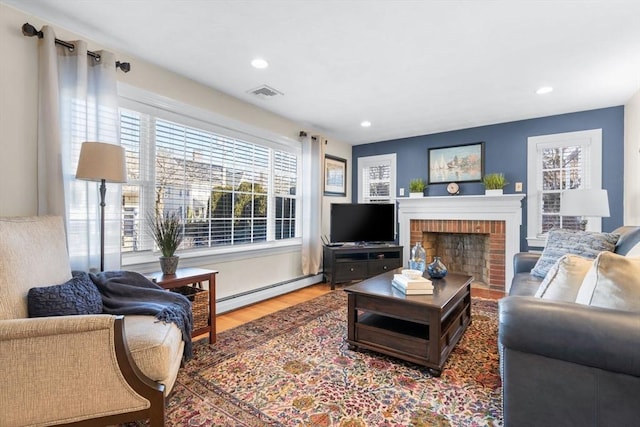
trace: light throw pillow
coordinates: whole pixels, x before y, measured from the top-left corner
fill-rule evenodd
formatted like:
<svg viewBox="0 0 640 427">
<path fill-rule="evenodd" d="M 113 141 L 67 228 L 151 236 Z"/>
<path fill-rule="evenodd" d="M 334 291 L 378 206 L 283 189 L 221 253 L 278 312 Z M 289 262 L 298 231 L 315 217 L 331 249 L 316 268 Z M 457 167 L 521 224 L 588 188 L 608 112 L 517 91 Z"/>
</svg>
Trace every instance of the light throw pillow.
<svg viewBox="0 0 640 427">
<path fill-rule="evenodd" d="M 73 272 L 73 276 L 70 280 L 63 284 L 44 287 L 36 287 L 30 289 L 27 296 L 28 310 L 29 317 L 36 317 L 59 316 L 89 314 L 100 314 L 103 310 L 103 306 L 101 294 L 87 273 L 83 272 Z"/>
<path fill-rule="evenodd" d="M 553 300 L 571 302 L 575 301 L 579 290 L 587 273 L 593 264 L 593 260 L 576 255 L 567 254 L 561 257 L 550 269 L 537 291 L 534 297 Z"/>
<path fill-rule="evenodd" d="M 540 278 L 544 278 L 552 266 L 557 262 L 559 258 L 566 254 L 572 254 L 581 256 L 587 258 L 594 259 L 601 251 L 613 251 L 619 238 L 619 234 L 568 230 L 560 229 L 552 229 L 549 232 L 545 247 L 540 257 L 531 272 L 532 275 Z"/>
<path fill-rule="evenodd" d="M 592 266 L 586 275 L 576 298 L 577 303 L 593 306 L 631 311 L 640 311 L 640 258 L 624 256 L 609 252 L 602 252 L 594 261 Z"/>
</svg>

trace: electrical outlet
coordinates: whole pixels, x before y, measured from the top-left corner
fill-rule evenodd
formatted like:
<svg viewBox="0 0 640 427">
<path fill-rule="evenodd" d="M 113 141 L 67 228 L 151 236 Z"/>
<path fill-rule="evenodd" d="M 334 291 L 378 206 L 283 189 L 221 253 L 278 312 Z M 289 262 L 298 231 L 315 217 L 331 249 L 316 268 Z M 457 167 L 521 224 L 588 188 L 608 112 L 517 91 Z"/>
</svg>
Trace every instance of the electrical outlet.
<svg viewBox="0 0 640 427">
<path fill-rule="evenodd" d="M 523 191 L 522 182 L 516 182 L 515 185 L 515 191 L 517 192 L 521 192 Z"/>
<path fill-rule="evenodd" d="M 405 190 L 404 188 L 400 188 L 399 191 L 399 196 L 404 196 L 405 194 Z"/>
</svg>

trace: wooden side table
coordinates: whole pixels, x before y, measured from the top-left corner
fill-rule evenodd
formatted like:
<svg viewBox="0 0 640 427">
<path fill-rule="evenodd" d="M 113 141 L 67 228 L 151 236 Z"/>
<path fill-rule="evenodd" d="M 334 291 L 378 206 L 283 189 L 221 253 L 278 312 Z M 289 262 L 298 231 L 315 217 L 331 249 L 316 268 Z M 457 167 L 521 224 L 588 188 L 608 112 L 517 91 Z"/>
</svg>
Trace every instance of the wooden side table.
<svg viewBox="0 0 640 427">
<path fill-rule="evenodd" d="M 197 336 L 207 332 L 209 333 L 209 343 L 212 344 L 216 342 L 216 311 L 215 304 L 216 300 L 215 283 L 215 279 L 218 271 L 198 268 L 178 268 L 175 275 L 165 275 L 161 272 L 156 272 L 148 275 L 153 281 L 165 289 L 170 289 L 185 286 L 197 286 L 201 288 L 203 280 L 209 282 L 209 313 L 208 326 L 193 331 L 192 336 Z"/>
</svg>

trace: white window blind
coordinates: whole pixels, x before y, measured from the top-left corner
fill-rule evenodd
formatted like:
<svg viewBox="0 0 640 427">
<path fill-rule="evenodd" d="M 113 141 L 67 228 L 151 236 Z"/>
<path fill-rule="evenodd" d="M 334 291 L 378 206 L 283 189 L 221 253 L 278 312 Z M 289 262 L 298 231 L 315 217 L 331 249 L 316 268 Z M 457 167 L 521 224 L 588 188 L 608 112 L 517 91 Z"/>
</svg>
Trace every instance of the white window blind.
<svg viewBox="0 0 640 427">
<path fill-rule="evenodd" d="M 359 158 L 358 163 L 359 182 L 358 189 L 358 201 L 365 203 L 386 203 L 395 201 L 395 189 L 396 173 L 395 153 L 389 155 L 371 156 Z"/>
<path fill-rule="evenodd" d="M 184 223 L 184 239 L 180 249 L 196 249 L 295 238 L 298 158 L 295 153 L 284 151 L 156 117 L 145 113 L 121 109 L 122 144 L 127 150 L 128 183 L 123 186 L 123 253 L 153 249 L 144 227 L 149 218 L 156 214 L 177 214 Z"/>
<path fill-rule="evenodd" d="M 575 189 L 601 188 L 601 156 L 602 134 L 601 129 L 531 137 L 528 140 L 528 191 L 527 196 L 528 240 L 530 245 L 538 247 L 544 246 L 548 231 L 553 228 L 579 229 L 579 217 L 560 216 L 560 208 L 562 200 L 562 191 Z M 595 220 L 589 222 L 593 232 L 601 230 L 601 222 Z"/>
<path fill-rule="evenodd" d="M 579 218 L 559 215 L 561 203 L 562 192 L 566 190 L 584 188 L 584 184 L 588 181 L 589 162 L 588 149 L 582 145 L 571 145 L 562 147 L 539 147 L 538 154 L 538 159 L 540 178 L 542 185 L 540 190 L 541 204 L 541 220 L 539 234 L 546 234 L 551 228 L 579 229 Z"/>
<path fill-rule="evenodd" d="M 275 162 L 274 169 L 275 221 L 275 240 L 282 239 L 292 238 L 296 236 L 296 204 L 297 182 L 297 158 L 290 153 L 280 152 L 274 152 Z"/>
</svg>

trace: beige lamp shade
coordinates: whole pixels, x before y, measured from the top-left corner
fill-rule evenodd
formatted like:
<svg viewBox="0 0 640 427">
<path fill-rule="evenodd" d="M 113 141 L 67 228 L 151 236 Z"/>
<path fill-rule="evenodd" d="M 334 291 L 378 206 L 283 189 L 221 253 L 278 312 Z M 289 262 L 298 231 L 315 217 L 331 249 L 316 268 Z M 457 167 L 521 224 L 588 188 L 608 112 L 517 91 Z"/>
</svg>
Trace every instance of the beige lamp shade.
<svg viewBox="0 0 640 427">
<path fill-rule="evenodd" d="M 600 217 L 609 217 L 610 215 L 607 190 L 601 189 L 582 189 L 580 190 L 568 190 L 563 192 L 561 202 L 560 215 L 565 216 Z"/>
<path fill-rule="evenodd" d="M 108 143 L 96 142 L 84 142 L 81 147 L 76 176 L 77 179 L 96 181 L 100 181 L 104 179 L 106 182 L 123 183 L 127 182 L 127 176 L 125 156 L 125 149 L 121 146 Z"/>
</svg>

